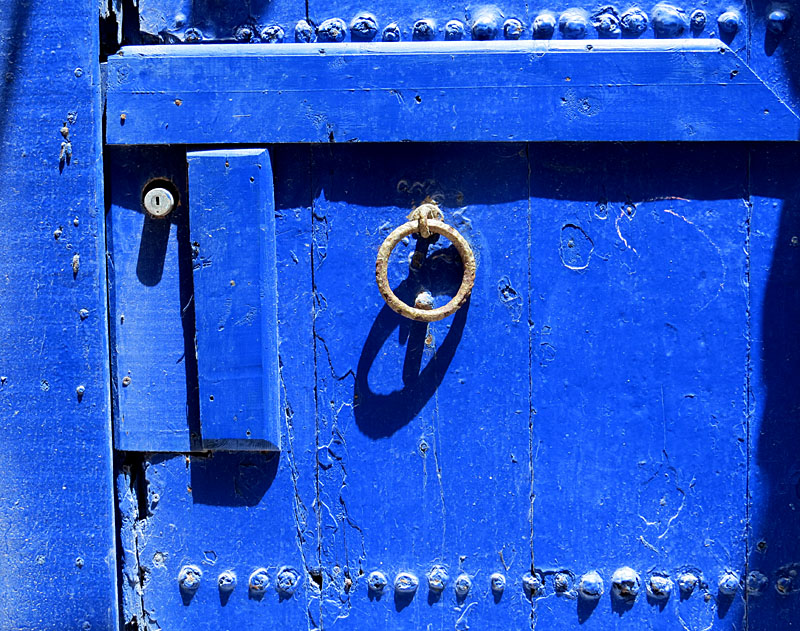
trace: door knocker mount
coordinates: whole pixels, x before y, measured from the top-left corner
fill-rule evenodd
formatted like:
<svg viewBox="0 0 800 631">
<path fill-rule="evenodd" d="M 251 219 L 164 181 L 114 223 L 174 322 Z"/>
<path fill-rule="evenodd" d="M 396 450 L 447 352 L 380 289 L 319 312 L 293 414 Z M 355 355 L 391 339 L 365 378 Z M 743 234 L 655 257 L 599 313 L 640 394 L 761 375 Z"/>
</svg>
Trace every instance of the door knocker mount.
<svg viewBox="0 0 800 631">
<path fill-rule="evenodd" d="M 390 233 L 379 249 L 376 262 L 376 281 L 380 292 L 389 307 L 397 313 L 412 320 L 424 322 L 438 321 L 453 314 L 466 302 L 474 286 L 476 267 L 474 254 L 469 244 L 455 228 L 444 222 L 442 210 L 434 203 L 423 203 L 408 215 L 409 221 L 401 225 Z M 422 238 L 428 238 L 433 234 L 442 235 L 450 241 L 459 253 L 463 267 L 462 281 L 456 294 L 446 305 L 432 309 L 424 309 L 410 306 L 398 298 L 391 288 L 388 279 L 388 263 L 393 250 L 403 238 L 418 232 Z"/>
</svg>

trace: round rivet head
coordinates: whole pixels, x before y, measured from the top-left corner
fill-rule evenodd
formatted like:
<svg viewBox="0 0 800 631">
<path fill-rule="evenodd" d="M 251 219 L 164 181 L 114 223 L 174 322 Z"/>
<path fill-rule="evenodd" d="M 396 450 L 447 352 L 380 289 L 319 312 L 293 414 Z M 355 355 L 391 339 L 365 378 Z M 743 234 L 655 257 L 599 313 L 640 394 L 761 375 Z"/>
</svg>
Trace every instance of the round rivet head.
<svg viewBox="0 0 800 631">
<path fill-rule="evenodd" d="M 673 582 L 668 576 L 661 574 L 654 574 L 649 577 L 647 585 L 647 593 L 650 598 L 656 600 L 668 600 L 671 594 L 673 587 Z"/>
<path fill-rule="evenodd" d="M 682 594 L 685 596 L 691 595 L 697 587 L 700 581 L 700 580 L 697 574 L 693 572 L 684 572 L 678 576 L 677 580 L 678 586 Z"/>
<path fill-rule="evenodd" d="M 770 32 L 775 35 L 782 35 L 788 29 L 791 19 L 791 15 L 787 9 L 776 9 L 771 11 L 770 11 L 767 17 L 767 27 Z"/>
<path fill-rule="evenodd" d="M 562 571 L 555 574 L 553 578 L 553 583 L 554 589 L 557 594 L 563 594 L 570 591 L 572 587 L 572 576 L 567 572 Z"/>
<path fill-rule="evenodd" d="M 504 575 L 500 573 L 492 573 L 489 578 L 491 591 L 496 594 L 500 594 L 505 590 L 506 584 L 506 579 Z"/>
<path fill-rule="evenodd" d="M 731 36 L 735 35 L 740 30 L 742 22 L 741 17 L 737 11 L 726 11 L 719 16 L 717 21 L 720 33 Z"/>
<path fill-rule="evenodd" d="M 401 34 L 399 26 L 395 23 L 391 23 L 384 28 L 382 34 L 382 41 L 387 42 L 398 42 L 401 38 Z"/>
<path fill-rule="evenodd" d="M 252 572 L 248 580 L 248 587 L 251 595 L 257 597 L 262 596 L 266 591 L 269 585 L 269 578 L 267 570 L 264 568 L 260 568 Z"/>
<path fill-rule="evenodd" d="M 317 37 L 318 41 L 332 43 L 337 43 L 342 42 L 345 38 L 347 30 L 347 26 L 342 18 L 331 18 L 322 22 L 317 29 Z"/>
<path fill-rule="evenodd" d="M 477 15 L 472 25 L 472 35 L 474 40 L 485 41 L 495 39 L 498 33 L 498 22 L 495 15 L 487 12 Z"/>
<path fill-rule="evenodd" d="M 168 189 L 161 187 L 155 187 L 148 190 L 145 194 L 143 200 L 143 204 L 146 211 L 152 216 L 158 218 L 162 218 L 168 215 L 174 209 L 175 203 L 174 196 Z"/>
<path fill-rule="evenodd" d="M 619 17 L 615 8 L 611 7 L 605 7 L 593 15 L 592 20 L 592 24 L 597 31 L 598 37 L 602 39 L 609 39 L 620 38 L 622 31 Z"/>
<path fill-rule="evenodd" d="M 515 18 L 510 18 L 505 21 L 503 27 L 503 33 L 506 40 L 519 40 L 522 36 L 524 31 L 524 27 L 521 21 Z"/>
<path fill-rule="evenodd" d="M 699 32 L 703 31 L 707 23 L 707 15 L 705 11 L 701 9 L 696 9 L 691 13 L 690 18 L 690 27 L 693 32 Z"/>
<path fill-rule="evenodd" d="M 314 37 L 314 30 L 308 21 L 304 20 L 299 20 L 295 27 L 295 41 L 299 43 L 308 43 L 313 41 Z"/>
<path fill-rule="evenodd" d="M 382 571 L 377 570 L 369 573 L 367 580 L 368 589 L 375 593 L 382 593 L 388 585 L 388 580 L 386 576 Z"/>
<path fill-rule="evenodd" d="M 457 597 L 462 598 L 466 597 L 471 589 L 472 583 L 471 578 L 466 574 L 460 574 L 456 579 L 454 585 L 454 589 Z"/>
<path fill-rule="evenodd" d="M 416 576 L 408 572 L 401 572 L 395 577 L 394 586 L 395 591 L 401 594 L 413 594 L 418 588 L 419 581 Z"/>
<path fill-rule="evenodd" d="M 253 27 L 249 25 L 241 25 L 235 29 L 234 33 L 234 37 L 236 41 L 241 42 L 249 42 L 254 39 L 255 32 Z"/>
<path fill-rule="evenodd" d="M 299 572 L 291 567 L 286 566 L 279 569 L 277 576 L 275 588 L 282 596 L 291 596 L 296 591 L 300 578 Z"/>
<path fill-rule="evenodd" d="M 378 26 L 376 18 L 372 14 L 364 13 L 356 16 L 352 21 L 350 25 L 351 38 L 355 41 L 370 41 L 374 39 L 378 32 Z"/>
<path fill-rule="evenodd" d="M 188 43 L 195 43 L 199 42 L 203 40 L 203 34 L 199 29 L 195 28 L 188 28 L 184 33 L 184 41 Z"/>
<path fill-rule="evenodd" d="M 578 588 L 578 592 L 581 597 L 590 600 L 596 600 L 602 597 L 604 590 L 603 580 L 597 571 L 590 571 L 582 576 L 579 582 Z"/>
<path fill-rule="evenodd" d="M 791 576 L 784 576 L 777 577 L 776 584 L 776 589 L 779 594 L 783 595 L 787 595 L 793 592 L 793 582 Z"/>
<path fill-rule="evenodd" d="M 179 588 L 184 592 L 190 594 L 196 592 L 200 586 L 202 575 L 202 571 L 197 565 L 186 565 L 181 568 L 178 577 Z"/>
<path fill-rule="evenodd" d="M 636 571 L 629 567 L 623 567 L 616 570 L 613 574 L 611 580 L 613 593 L 619 599 L 631 601 L 636 599 L 639 593 L 641 584 L 639 575 Z"/>
<path fill-rule="evenodd" d="M 464 23 L 459 20 L 450 20 L 445 24 L 444 31 L 445 41 L 459 41 L 464 39 L 466 34 L 466 29 Z"/>
<path fill-rule="evenodd" d="M 449 577 L 447 570 L 444 566 L 436 565 L 430 571 L 427 577 L 429 589 L 435 592 L 440 592 L 444 590 L 447 584 Z"/>
<path fill-rule="evenodd" d="M 436 29 L 435 22 L 431 19 L 420 19 L 415 22 L 412 29 L 412 38 L 417 41 L 431 41 L 435 39 Z"/>
<path fill-rule="evenodd" d="M 647 29 L 649 21 L 647 14 L 642 10 L 638 8 L 632 8 L 625 11 L 620 18 L 620 25 L 624 36 L 628 38 L 635 38 L 639 37 L 645 33 Z"/>
<path fill-rule="evenodd" d="M 588 28 L 588 21 L 586 13 L 579 9 L 568 9 L 562 13 L 559 19 L 559 30 L 563 38 L 568 39 L 581 39 L 586 36 Z"/>
<path fill-rule="evenodd" d="M 762 573 L 758 571 L 752 571 L 747 574 L 746 586 L 748 594 L 756 596 L 762 594 L 767 587 L 768 583 L 767 577 Z"/>
<path fill-rule="evenodd" d="M 532 29 L 533 39 L 545 40 L 553 37 L 557 23 L 555 15 L 548 13 L 542 13 L 535 18 L 532 25 Z"/>
<path fill-rule="evenodd" d="M 740 580 L 738 573 L 728 570 L 723 573 L 720 577 L 718 585 L 719 593 L 725 596 L 733 596 L 738 591 Z"/>
<path fill-rule="evenodd" d="M 285 38 L 285 33 L 283 28 L 278 25 L 271 25 L 263 28 L 260 33 L 261 40 L 266 43 L 282 43 Z"/>
<path fill-rule="evenodd" d="M 652 12 L 652 20 L 653 28 L 656 38 L 678 38 L 685 32 L 687 25 L 687 21 L 685 13 L 682 9 L 666 3 L 659 3 L 654 8 Z"/>
<path fill-rule="evenodd" d="M 232 570 L 227 570 L 220 573 L 217 580 L 218 590 L 223 593 L 228 593 L 233 591 L 237 582 L 236 574 Z"/>
<path fill-rule="evenodd" d="M 527 572 L 522 577 L 523 588 L 526 594 L 530 597 L 536 596 L 541 592 L 543 585 L 541 578 L 538 574 Z"/>
</svg>

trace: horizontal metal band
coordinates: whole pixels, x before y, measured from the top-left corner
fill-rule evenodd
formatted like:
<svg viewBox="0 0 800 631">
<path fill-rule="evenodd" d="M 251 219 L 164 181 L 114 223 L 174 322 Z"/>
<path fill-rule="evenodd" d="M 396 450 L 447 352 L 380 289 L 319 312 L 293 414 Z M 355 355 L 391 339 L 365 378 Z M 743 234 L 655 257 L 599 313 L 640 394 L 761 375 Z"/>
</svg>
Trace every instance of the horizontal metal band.
<svg viewBox="0 0 800 631">
<path fill-rule="evenodd" d="M 239 46 L 235 44 L 127 47 L 107 62 L 107 143 L 112 144 L 227 144 L 252 143 L 448 141 L 796 141 L 800 133 L 800 119 L 722 41 L 711 39 L 679 40 L 588 40 L 307 44 Z"/>
</svg>

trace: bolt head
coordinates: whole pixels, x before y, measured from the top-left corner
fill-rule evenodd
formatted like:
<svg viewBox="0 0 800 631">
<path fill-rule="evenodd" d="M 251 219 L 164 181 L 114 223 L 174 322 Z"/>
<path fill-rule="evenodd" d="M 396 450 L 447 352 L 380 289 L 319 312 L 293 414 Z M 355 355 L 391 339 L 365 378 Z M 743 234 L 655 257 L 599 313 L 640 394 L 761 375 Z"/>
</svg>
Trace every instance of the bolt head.
<svg viewBox="0 0 800 631">
<path fill-rule="evenodd" d="M 465 27 L 464 23 L 458 20 L 450 20 L 445 24 L 444 31 L 445 40 L 450 41 L 459 41 L 465 38 Z"/>
<path fill-rule="evenodd" d="M 248 585 L 250 592 L 254 595 L 263 595 L 268 587 L 269 585 L 269 578 L 267 570 L 264 568 L 259 568 L 251 574 L 248 580 Z"/>
<path fill-rule="evenodd" d="M 154 187 L 147 191 L 144 196 L 143 201 L 144 208 L 152 217 L 159 218 L 165 217 L 171 213 L 175 206 L 175 200 L 173 195 L 168 189 L 161 187 Z"/>
<path fill-rule="evenodd" d="M 680 591 L 684 594 L 688 596 L 695 590 L 699 583 L 699 578 L 694 572 L 686 572 L 678 576 L 677 581 Z"/>
<path fill-rule="evenodd" d="M 280 593 L 286 596 L 291 596 L 295 591 L 299 583 L 300 575 L 294 568 L 286 566 L 281 568 L 278 572 L 276 583 L 276 590 Z"/>
<path fill-rule="evenodd" d="M 737 33 L 741 25 L 741 18 L 737 11 L 727 11 L 720 15 L 717 21 L 720 32 L 730 35 Z"/>
<path fill-rule="evenodd" d="M 529 573 L 524 574 L 522 580 L 524 590 L 529 597 L 536 596 L 541 591 L 543 586 L 541 578 L 535 573 L 527 572 Z"/>
<path fill-rule="evenodd" d="M 432 568 L 428 574 L 428 583 L 430 591 L 441 592 L 445 588 L 449 578 L 447 570 L 444 566 L 438 565 Z"/>
</svg>

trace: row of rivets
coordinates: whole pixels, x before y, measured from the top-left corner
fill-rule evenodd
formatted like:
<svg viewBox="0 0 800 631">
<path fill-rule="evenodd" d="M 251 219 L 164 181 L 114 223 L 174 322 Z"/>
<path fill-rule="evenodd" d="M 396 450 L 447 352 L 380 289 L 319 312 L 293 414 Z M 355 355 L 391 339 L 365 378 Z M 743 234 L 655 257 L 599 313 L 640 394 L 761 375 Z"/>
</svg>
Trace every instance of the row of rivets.
<svg viewBox="0 0 800 631">
<path fill-rule="evenodd" d="M 593 26 L 599 38 L 638 38 L 646 32 L 652 19 L 652 27 L 656 38 L 679 38 L 689 30 L 694 33 L 703 32 L 709 17 L 704 9 L 696 9 L 688 17 L 683 9 L 666 3 L 658 3 L 653 9 L 651 17 L 637 6 L 620 13 L 612 6 L 605 6 L 593 14 L 579 8 L 570 8 L 558 14 L 546 10 L 535 17 L 531 25 L 532 39 L 551 39 L 557 31 L 566 39 L 582 39 L 586 37 Z M 328 18 L 315 27 L 305 19 L 299 21 L 295 27 L 295 41 L 304 43 L 313 42 L 337 43 L 345 40 L 349 31 L 352 41 L 372 41 L 380 34 L 377 18 L 372 13 L 359 13 L 348 25 L 342 18 Z M 517 40 L 522 38 L 526 28 L 522 21 L 516 18 L 503 19 L 498 10 L 486 11 L 475 16 L 470 28 L 471 37 L 475 40 L 492 40 L 501 35 L 508 40 Z M 234 38 L 241 42 L 279 43 L 285 41 L 284 29 L 277 25 L 258 27 L 254 25 L 241 25 L 234 31 Z M 739 11 L 728 10 L 718 16 L 717 23 L 721 37 L 733 38 L 742 27 L 743 21 Z M 783 34 L 789 26 L 791 15 L 786 7 L 770 10 L 767 16 L 767 28 L 775 35 Z M 433 41 L 439 31 L 435 19 L 424 18 L 416 21 L 412 27 L 412 39 L 418 41 Z M 441 30 L 446 41 L 466 40 L 468 28 L 464 22 L 454 19 L 446 22 Z M 386 42 L 396 42 L 401 40 L 401 29 L 397 23 L 391 23 L 382 29 L 381 39 Z M 184 33 L 185 42 L 197 42 L 204 38 L 197 28 L 189 28 Z"/>
<path fill-rule="evenodd" d="M 295 592 L 299 584 L 300 575 L 294 568 L 286 566 L 279 569 L 277 574 L 275 588 L 280 595 L 288 598 Z M 203 572 L 197 565 L 186 565 L 181 568 L 178 577 L 180 590 L 189 595 L 193 594 L 200 588 Z M 250 574 L 248 581 L 248 589 L 251 596 L 255 598 L 260 598 L 265 594 L 270 584 L 269 574 L 267 568 L 258 568 Z M 220 592 L 227 594 L 233 591 L 237 584 L 236 574 L 230 570 L 225 570 L 218 575 L 217 586 Z"/>
<path fill-rule="evenodd" d="M 633 602 L 638 596 L 642 587 L 641 574 L 629 567 L 622 567 L 614 571 L 611 578 L 611 593 L 617 599 Z M 651 572 L 645 584 L 646 595 L 650 600 L 665 601 L 672 596 L 674 582 L 667 572 Z M 592 570 L 581 576 L 577 583 L 577 596 L 590 600 L 599 600 L 605 592 L 604 582 L 598 571 Z M 278 570 L 275 589 L 283 597 L 289 598 L 297 589 L 300 579 L 299 571 L 285 565 Z M 203 573 L 197 565 L 184 565 L 178 575 L 179 588 L 186 594 L 194 594 L 200 586 Z M 698 570 L 685 570 L 677 576 L 676 583 L 683 597 L 687 597 L 700 587 L 706 587 Z M 271 583 L 267 569 L 259 568 L 251 573 L 248 580 L 248 589 L 251 597 L 260 598 L 265 594 Z M 427 574 L 427 584 L 431 592 L 440 593 L 444 591 L 449 581 L 448 569 L 444 566 L 435 564 Z M 727 570 L 718 578 L 718 594 L 727 597 L 734 596 L 741 586 L 740 574 L 732 570 Z M 419 589 L 419 580 L 415 574 L 405 571 L 397 573 L 392 588 L 399 594 L 412 595 Z M 522 578 L 522 586 L 528 597 L 540 596 L 544 587 L 543 574 L 528 572 Z M 574 594 L 574 578 L 571 572 L 561 571 L 553 574 L 553 589 L 558 594 Z M 754 595 L 763 592 L 768 584 L 767 576 L 757 571 L 752 571 L 746 576 L 745 587 L 748 593 Z M 368 590 L 376 595 L 384 593 L 389 584 L 386 574 L 378 569 L 367 575 Z M 795 584 L 797 576 L 791 572 L 783 574 L 776 579 L 776 590 L 783 595 L 798 591 L 800 586 Z M 238 581 L 233 571 L 226 570 L 218 575 L 217 586 L 221 593 L 231 593 Z M 468 595 L 472 587 L 472 578 L 463 572 L 454 581 L 455 595 L 461 599 Z M 506 575 L 496 572 L 489 576 L 489 587 L 496 596 L 502 594 L 506 588 Z"/>
</svg>

